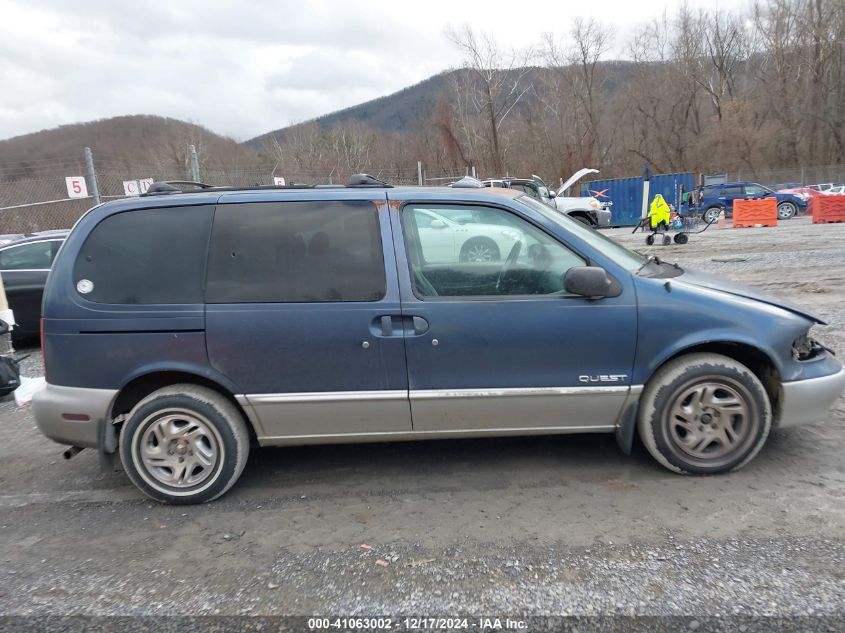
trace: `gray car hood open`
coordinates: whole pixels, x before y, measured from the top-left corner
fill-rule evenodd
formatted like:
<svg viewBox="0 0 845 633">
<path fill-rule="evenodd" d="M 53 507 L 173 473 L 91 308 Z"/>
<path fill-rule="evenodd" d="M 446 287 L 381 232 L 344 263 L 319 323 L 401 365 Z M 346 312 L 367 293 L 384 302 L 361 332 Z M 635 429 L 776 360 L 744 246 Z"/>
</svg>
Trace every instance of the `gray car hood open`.
<svg viewBox="0 0 845 633">
<path fill-rule="evenodd" d="M 680 282 L 719 291 L 738 296 L 755 300 L 787 310 L 822 325 L 827 325 L 824 321 L 799 307 L 781 299 L 740 283 L 734 282 L 718 276 L 694 270 L 684 269 L 684 274 L 675 278 L 672 282 Z"/>
</svg>

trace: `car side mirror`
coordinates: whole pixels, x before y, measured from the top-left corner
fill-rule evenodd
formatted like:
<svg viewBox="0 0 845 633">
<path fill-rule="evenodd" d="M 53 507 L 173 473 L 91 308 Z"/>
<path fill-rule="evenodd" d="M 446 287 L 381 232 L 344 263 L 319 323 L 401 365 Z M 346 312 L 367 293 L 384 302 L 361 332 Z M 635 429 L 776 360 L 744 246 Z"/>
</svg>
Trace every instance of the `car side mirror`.
<svg viewBox="0 0 845 633">
<path fill-rule="evenodd" d="M 554 198 L 556 197 L 556 193 L 554 191 L 550 190 L 549 191 L 549 198 Z"/>
<path fill-rule="evenodd" d="M 612 281 L 604 269 L 598 267 L 584 266 L 578 266 L 569 269 L 564 276 L 564 288 L 568 293 L 590 298 L 603 298 L 608 296 L 613 285 Z"/>
<path fill-rule="evenodd" d="M 446 223 L 443 221 L 439 219 L 434 219 L 433 221 L 432 219 L 430 226 L 435 229 L 441 229 L 446 228 Z"/>
</svg>

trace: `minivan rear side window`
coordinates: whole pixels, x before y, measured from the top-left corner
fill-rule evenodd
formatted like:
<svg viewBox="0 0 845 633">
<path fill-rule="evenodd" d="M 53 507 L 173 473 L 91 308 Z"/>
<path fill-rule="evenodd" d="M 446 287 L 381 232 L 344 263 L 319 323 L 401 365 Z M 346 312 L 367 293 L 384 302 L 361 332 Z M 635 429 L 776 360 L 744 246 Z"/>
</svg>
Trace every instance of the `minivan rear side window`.
<svg viewBox="0 0 845 633">
<path fill-rule="evenodd" d="M 118 304 L 187 304 L 203 302 L 203 286 L 213 206 L 186 206 L 170 208 L 143 209 L 119 213 L 105 218 L 89 234 L 80 251 L 74 266 L 74 282 L 78 291 L 88 300 L 101 303 Z"/>
<path fill-rule="evenodd" d="M 370 201 L 292 201 L 284 202 L 218 205 L 215 215 L 209 258 L 206 301 L 212 303 L 368 302 L 383 299 L 386 291 L 384 264 L 376 206 Z"/>
</svg>

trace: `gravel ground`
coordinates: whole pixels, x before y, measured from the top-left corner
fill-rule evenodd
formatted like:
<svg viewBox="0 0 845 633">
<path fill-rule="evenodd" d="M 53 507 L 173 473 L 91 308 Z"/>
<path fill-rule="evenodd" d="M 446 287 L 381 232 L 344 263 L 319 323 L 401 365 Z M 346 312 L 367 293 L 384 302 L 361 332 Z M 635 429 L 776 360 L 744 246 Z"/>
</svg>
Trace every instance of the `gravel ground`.
<svg viewBox="0 0 845 633">
<path fill-rule="evenodd" d="M 710 478 L 681 477 L 662 470 L 639 446 L 631 457 L 620 453 L 612 436 L 583 436 L 267 449 L 254 452 L 240 483 L 218 503 L 177 509 L 146 502 L 119 472 L 100 472 L 95 454 L 87 450 L 69 462 L 61 460 L 60 447 L 38 435 L 29 410 L 7 399 L 0 404 L 0 617 L 0 628 L 13 629 L 143 628 L 153 622 L 157 629 L 252 628 L 256 630 L 307 630 L 307 620 L 32 620 L 32 616 L 96 616 L 459 615 L 523 618 L 523 630 L 807 630 L 845 631 L 845 400 L 840 398 L 828 423 L 776 431 L 761 454 L 741 472 Z M 608 231 L 617 239 L 682 265 L 716 272 L 785 297 L 830 321 L 817 335 L 832 348 L 845 351 L 845 224 L 813 225 L 801 217 L 774 229 L 710 230 L 684 246 L 644 247 L 643 236 L 623 229 Z M 41 373 L 38 353 L 23 361 L 25 376 Z M 524 619 L 549 614 L 580 616 L 564 620 Z M 484 630 L 470 618 L 469 630 Z"/>
</svg>

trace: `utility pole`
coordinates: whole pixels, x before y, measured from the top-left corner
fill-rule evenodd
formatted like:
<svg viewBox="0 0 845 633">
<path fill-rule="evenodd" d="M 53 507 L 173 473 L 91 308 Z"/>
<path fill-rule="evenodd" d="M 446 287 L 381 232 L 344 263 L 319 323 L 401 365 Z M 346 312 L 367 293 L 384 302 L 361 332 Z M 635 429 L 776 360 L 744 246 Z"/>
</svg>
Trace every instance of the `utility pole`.
<svg viewBox="0 0 845 633">
<path fill-rule="evenodd" d="M 643 173 L 642 180 L 643 192 L 641 214 L 641 219 L 648 217 L 649 203 L 650 179 L 651 174 L 648 161 L 645 161 L 643 168 Z"/>
<path fill-rule="evenodd" d="M 195 145 L 191 144 L 189 147 L 190 154 L 191 174 L 191 180 L 194 182 L 200 182 L 199 168 L 198 159 L 197 153 Z"/>
<path fill-rule="evenodd" d="M 84 150 L 84 154 L 88 172 L 88 178 L 93 200 L 95 206 L 100 204 L 100 198 L 91 148 L 85 146 Z"/>
</svg>

